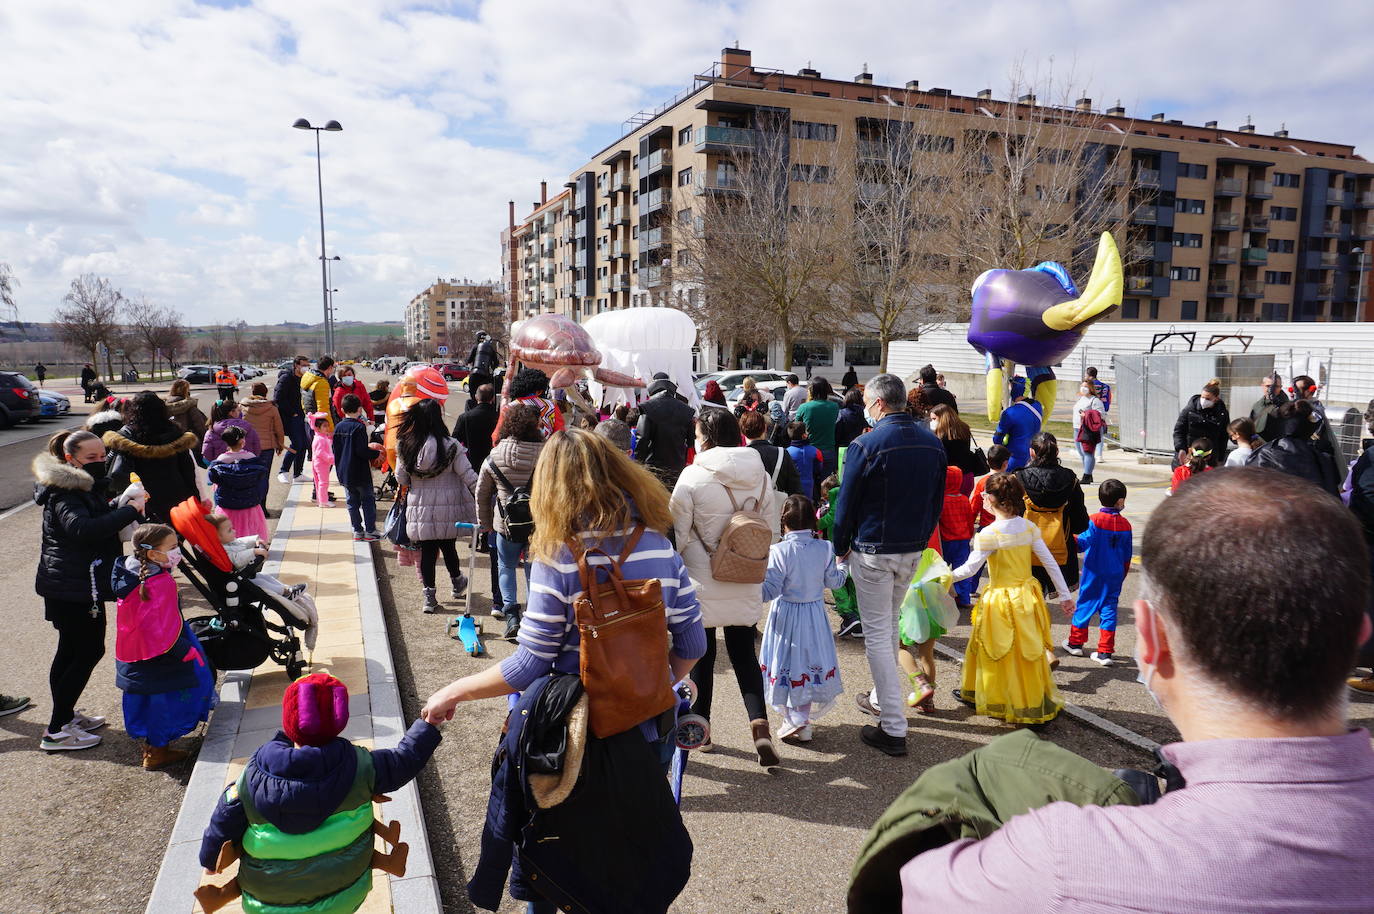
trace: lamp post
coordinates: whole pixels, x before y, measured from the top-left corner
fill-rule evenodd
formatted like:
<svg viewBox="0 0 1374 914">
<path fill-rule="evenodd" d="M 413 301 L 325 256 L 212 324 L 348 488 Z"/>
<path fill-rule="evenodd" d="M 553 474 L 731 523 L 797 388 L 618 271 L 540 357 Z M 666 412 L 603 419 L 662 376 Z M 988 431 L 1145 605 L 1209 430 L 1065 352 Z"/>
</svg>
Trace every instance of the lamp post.
<svg viewBox="0 0 1374 914">
<path fill-rule="evenodd" d="M 342 260 L 338 254 L 323 259 L 326 264 L 326 287 L 328 291 L 327 310 L 327 326 L 330 342 L 329 349 L 330 355 L 338 355 L 334 351 L 334 346 L 336 342 L 335 317 L 336 310 L 333 304 L 333 295 L 339 290 L 333 286 L 332 273 L 332 263 Z"/>
<path fill-rule="evenodd" d="M 1357 256 L 1357 275 L 1356 279 L 1357 287 L 1357 294 L 1355 320 L 1358 322 L 1365 320 L 1362 311 L 1363 300 L 1362 295 L 1364 283 L 1363 277 L 1365 252 L 1362 247 L 1356 246 L 1349 252 Z"/>
<path fill-rule="evenodd" d="M 330 120 L 322 127 L 314 127 L 307 119 L 299 118 L 292 124 L 295 129 L 311 130 L 315 132 L 317 151 L 317 180 L 321 241 L 322 294 L 325 326 L 325 347 L 328 354 L 333 352 L 334 344 L 330 302 L 329 283 L 327 271 L 325 230 L 323 205 L 320 131 L 338 132 L 343 129 L 337 120 Z"/>
</svg>

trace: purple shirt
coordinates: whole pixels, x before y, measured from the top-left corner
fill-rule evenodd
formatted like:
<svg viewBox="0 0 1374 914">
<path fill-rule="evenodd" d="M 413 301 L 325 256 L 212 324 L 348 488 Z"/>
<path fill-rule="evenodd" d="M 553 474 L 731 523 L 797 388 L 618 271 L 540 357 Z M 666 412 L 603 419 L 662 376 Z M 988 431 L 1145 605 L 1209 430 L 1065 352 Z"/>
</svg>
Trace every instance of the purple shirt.
<svg viewBox="0 0 1374 914">
<path fill-rule="evenodd" d="M 1171 744 L 1161 751 L 1186 779 L 1187 786 L 1148 806 L 1084 807 L 1058 802 L 1015 818 L 984 840 L 963 839 L 917 856 L 902 868 L 903 913 L 1014 912 L 1257 912 L 1374 911 L 1374 755 L 1367 730 L 1357 729 L 1335 737 L 1215 740 Z"/>
</svg>

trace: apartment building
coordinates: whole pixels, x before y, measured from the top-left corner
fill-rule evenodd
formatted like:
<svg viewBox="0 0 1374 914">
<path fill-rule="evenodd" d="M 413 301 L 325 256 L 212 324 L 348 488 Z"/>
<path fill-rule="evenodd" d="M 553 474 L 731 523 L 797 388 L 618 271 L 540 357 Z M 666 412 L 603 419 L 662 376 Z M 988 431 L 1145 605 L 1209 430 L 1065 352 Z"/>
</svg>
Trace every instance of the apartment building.
<svg viewBox="0 0 1374 914">
<path fill-rule="evenodd" d="M 1263 135 L 1252 123 L 1225 130 L 1213 121 L 1197 127 L 1159 115 L 1132 118 L 1118 105 L 1099 112 L 1086 97 L 1051 114 L 1068 128 L 1088 123 L 1102 134 L 1102 146 L 1130 177 L 1129 224 L 1119 226 L 1118 239 L 1128 243 L 1129 276 L 1119 320 L 1366 320 L 1369 289 L 1365 253 L 1374 253 L 1374 167 L 1346 144 L 1292 138 L 1285 129 Z M 808 67 L 794 74 L 753 66 L 750 51 L 730 47 L 690 88 L 653 110 L 626 120 L 623 135 L 570 174 L 565 191 L 511 231 L 526 241 L 511 262 L 522 281 L 538 278 L 519 298 L 523 312 L 556 310 L 577 319 L 609 309 L 648 304 L 672 304 L 696 293 L 681 280 L 684 252 L 674 236 L 693 229 L 693 201 L 706 194 L 730 194 L 739 154 L 757 147 L 759 130 L 780 131 L 791 138 L 783 153 L 801 165 L 818 160 L 822 145 L 849 142 L 861 157 L 901 106 L 918 108 L 940 128 L 930 140 L 954 145 L 965 134 L 1000 130 L 1036 99 L 997 100 L 989 89 L 967 96 L 909 81 L 904 87 L 877 86 L 867 71 L 852 79 L 831 79 Z M 835 364 L 873 357 L 873 340 L 855 339 L 826 348 L 801 341 L 799 350 Z M 554 243 L 552 258 L 545 255 L 545 236 Z"/>
<path fill-rule="evenodd" d="M 520 221 L 516 220 L 514 202 L 509 204 L 508 226 L 502 233 L 502 255 L 503 284 L 507 290 L 508 320 L 524 319 L 536 314 L 559 310 L 557 300 L 560 295 L 570 301 L 575 291 L 572 279 L 573 253 L 570 247 L 571 233 L 570 207 L 571 190 L 566 189 L 549 199 L 547 182 L 541 182 L 540 200 L 534 202 L 531 213 Z"/>
<path fill-rule="evenodd" d="M 446 280 L 440 278 L 411 300 L 405 309 L 405 340 L 410 352 L 420 358 L 431 359 L 446 355 L 457 359 L 466 356 L 478 330 L 485 330 L 499 336 L 509 325 L 509 314 L 505 298 L 494 283 L 453 278 Z"/>
</svg>

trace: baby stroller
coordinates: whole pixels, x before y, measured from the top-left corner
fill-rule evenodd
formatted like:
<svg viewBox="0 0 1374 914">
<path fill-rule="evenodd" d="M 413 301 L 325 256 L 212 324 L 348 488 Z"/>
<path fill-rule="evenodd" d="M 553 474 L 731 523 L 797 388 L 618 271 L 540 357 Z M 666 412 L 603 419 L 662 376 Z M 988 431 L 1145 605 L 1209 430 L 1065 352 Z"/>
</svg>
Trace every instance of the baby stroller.
<svg viewBox="0 0 1374 914">
<path fill-rule="evenodd" d="M 205 517 L 211 507 L 192 496 L 171 510 L 171 521 L 178 534 L 193 547 L 179 567 L 183 574 L 214 608 L 216 614 L 192 619 L 189 623 L 204 648 L 211 665 L 218 670 L 254 669 L 269 658 L 286 668 L 289 677 L 294 680 L 305 674 L 308 665 L 302 657 L 299 633 L 309 627 L 309 620 L 297 614 L 293 604 L 258 587 L 252 579 L 262 568 L 262 558 L 240 571 L 235 570 L 214 526 Z M 268 609 L 280 620 L 280 624 L 267 620 Z"/>
<path fill-rule="evenodd" d="M 376 450 L 370 463 L 373 468 L 383 472 L 383 479 L 375 486 L 375 497 L 379 500 L 383 498 L 395 499 L 399 489 L 399 484 L 393 469 L 387 462 L 384 450 Z M 370 434 L 370 442 L 377 444 L 384 444 L 384 429 L 378 427 Z"/>
</svg>

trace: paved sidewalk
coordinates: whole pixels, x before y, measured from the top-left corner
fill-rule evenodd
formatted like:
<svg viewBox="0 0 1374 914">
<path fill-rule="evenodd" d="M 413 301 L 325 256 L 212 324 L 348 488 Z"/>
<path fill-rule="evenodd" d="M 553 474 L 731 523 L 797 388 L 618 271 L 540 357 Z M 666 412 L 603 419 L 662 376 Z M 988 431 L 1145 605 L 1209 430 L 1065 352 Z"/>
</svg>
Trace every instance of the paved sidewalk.
<svg viewBox="0 0 1374 914">
<path fill-rule="evenodd" d="M 309 486 L 305 483 L 294 485 L 280 519 L 265 569 L 289 586 L 306 581 L 320 611 L 320 633 L 310 666 L 312 672 L 326 671 L 343 681 L 350 691 L 350 720 L 342 735 L 367 747 L 394 747 L 406 731 L 375 575 L 372 545 L 353 541 L 341 492 L 335 508 L 320 508 L 309 501 Z M 201 835 L 222 789 L 239 775 L 252 752 L 280 729 L 281 700 L 289 680 L 284 669 L 270 661 L 254 670 L 228 673 L 183 801 L 147 910 L 148 914 L 202 912 L 190 893 L 203 881 L 221 884 L 236 872 L 237 864 L 216 877 L 203 877 L 198 858 Z M 442 910 L 417 790 L 413 783 L 393 793 L 391 801 L 376 808 L 381 821 L 400 820 L 403 840 L 410 844 L 407 874 L 401 879 L 374 874 L 374 888 L 361 910 L 370 914 L 393 911 L 420 914 Z M 227 914 L 242 914 L 237 901 L 222 910 Z"/>
</svg>

